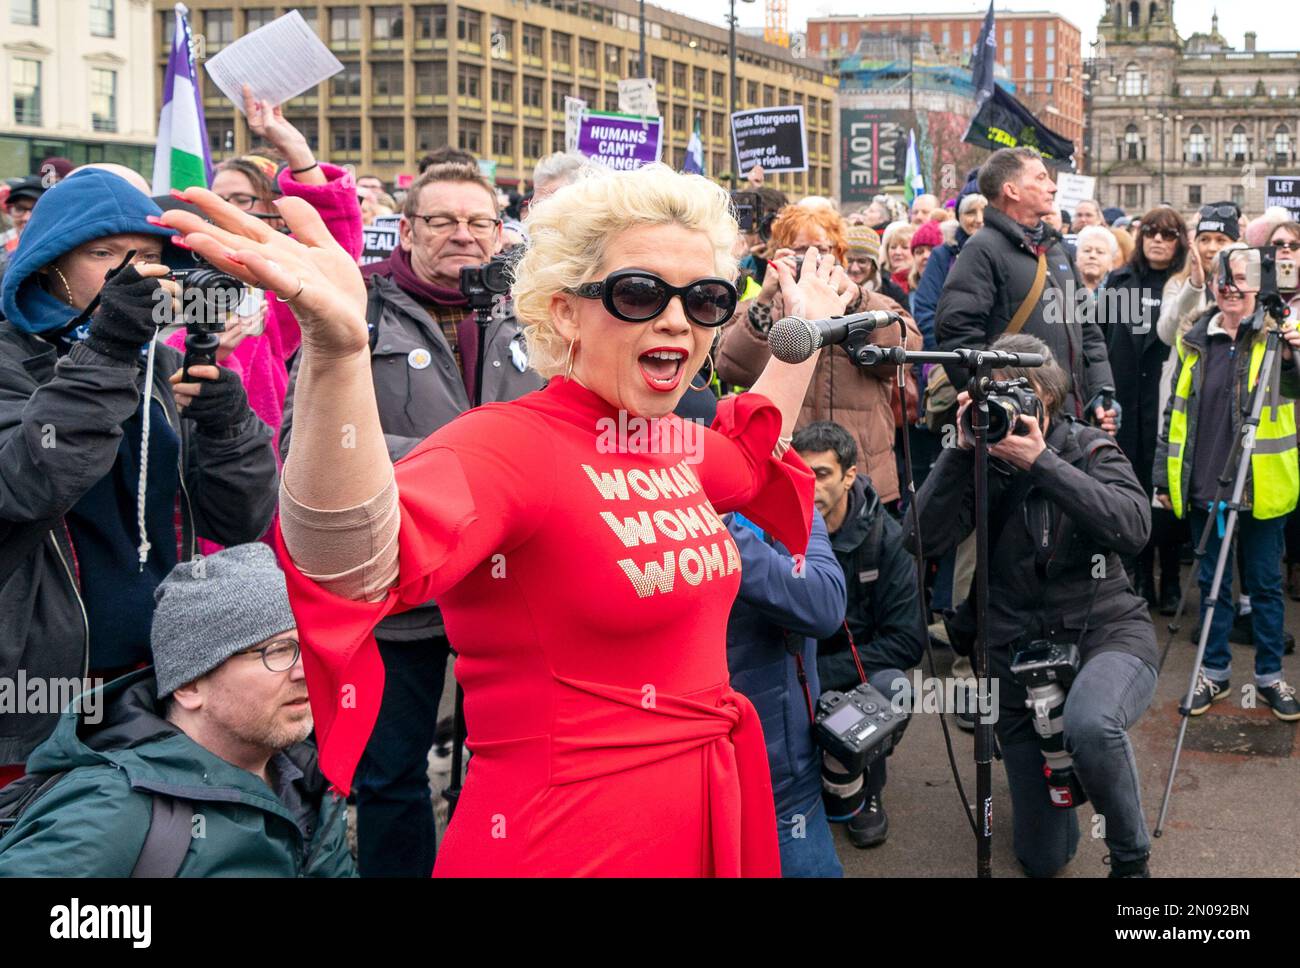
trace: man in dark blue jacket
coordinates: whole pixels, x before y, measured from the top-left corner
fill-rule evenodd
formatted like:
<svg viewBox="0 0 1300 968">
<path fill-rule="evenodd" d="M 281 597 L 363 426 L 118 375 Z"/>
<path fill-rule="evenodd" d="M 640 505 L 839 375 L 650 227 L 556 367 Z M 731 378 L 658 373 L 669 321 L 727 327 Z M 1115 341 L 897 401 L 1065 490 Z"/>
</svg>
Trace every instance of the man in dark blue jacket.
<svg viewBox="0 0 1300 968">
<path fill-rule="evenodd" d="M 846 620 L 818 643 L 818 672 L 822 689 L 850 692 L 866 678 L 876 690 L 906 711 L 911 708 L 911 691 L 904 671 L 918 664 L 924 648 L 923 621 L 915 581 L 915 561 L 907 552 L 900 527 L 885 510 L 866 476 L 856 474 L 857 449 L 852 435 L 836 423 L 823 421 L 810 424 L 795 434 L 792 445 L 816 475 L 815 503 L 826 524 L 835 558 L 846 580 Z M 823 779 L 828 817 L 833 821 L 847 821 L 849 839 L 859 848 L 882 844 L 888 836 L 888 820 L 881 798 L 886 779 L 886 761 L 882 758 L 862 773 L 850 774 L 829 754 L 824 758 Z"/>
<path fill-rule="evenodd" d="M 832 551 L 824 523 L 815 515 L 806 555 L 797 559 L 740 515 L 731 515 L 727 525 L 741 555 L 742 583 L 728 623 L 727 654 L 733 687 L 747 696 L 759 714 L 767 745 L 775 803 L 783 877 L 841 877 L 842 869 L 835 852 L 821 796 L 821 757 L 813 738 L 811 715 L 819 690 L 816 640 L 833 632 L 843 621 L 845 602 L 844 577 Z"/>
</svg>

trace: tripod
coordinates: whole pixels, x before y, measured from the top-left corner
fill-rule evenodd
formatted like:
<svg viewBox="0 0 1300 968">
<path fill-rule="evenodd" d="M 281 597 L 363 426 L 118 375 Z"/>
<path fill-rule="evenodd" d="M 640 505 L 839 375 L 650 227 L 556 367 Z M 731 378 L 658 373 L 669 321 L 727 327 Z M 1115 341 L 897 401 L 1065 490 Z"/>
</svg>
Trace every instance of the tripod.
<svg viewBox="0 0 1300 968">
<path fill-rule="evenodd" d="M 1276 411 L 1282 358 L 1279 349 L 1280 331 L 1276 325 L 1266 329 L 1266 343 L 1255 386 L 1238 435 L 1217 483 L 1216 498 L 1199 540 L 1195 553 L 1193 573 L 1188 580 L 1194 581 L 1207 550 L 1211 530 L 1217 523 L 1213 508 L 1220 505 L 1222 496 L 1231 485 L 1230 500 L 1226 503 L 1227 515 L 1210 589 L 1208 605 L 1202 620 L 1195 659 L 1187 692 L 1178 709 L 1181 720 L 1168 778 L 1153 836 L 1160 837 L 1163 832 L 1181 752 L 1190 718 L 1192 701 L 1207 645 L 1219 594 L 1239 518 L 1242 497 L 1256 442 L 1256 434 L 1267 395 L 1272 397 L 1270 405 Z M 1161 668 L 1185 607 L 1188 589 L 1185 584 L 1176 614 L 1169 627 L 1171 633 L 1160 662 Z M 1288 311 L 1279 299 L 1278 305 L 1267 304 L 1263 312 L 1277 319 L 1284 318 Z"/>
<path fill-rule="evenodd" d="M 1041 366 L 1044 361 L 1042 355 L 970 349 L 962 349 L 950 352 L 915 352 L 896 347 L 885 348 L 867 344 L 867 332 L 852 332 L 843 347 L 860 366 L 867 366 L 887 361 L 902 367 L 915 363 L 956 363 L 966 366 L 971 373 L 967 386 L 971 399 L 972 429 L 975 447 L 974 494 L 976 548 L 975 605 L 977 631 L 972 657 L 977 684 L 977 708 L 983 710 L 989 707 L 987 619 L 988 597 L 988 435 L 989 423 L 988 392 L 994 370 L 1014 366 L 1020 367 Z M 992 807 L 991 772 L 994 743 L 992 718 L 982 715 L 978 717 L 975 735 L 976 795 L 977 819 L 971 817 L 977 840 L 977 877 L 991 878 Z M 910 502 L 919 569 L 923 567 L 918 513 L 914 494 Z"/>
<path fill-rule="evenodd" d="M 451 755 L 451 776 L 447 787 L 441 792 L 448 805 L 448 819 L 452 818 L 463 787 L 463 749 L 467 736 L 467 729 L 464 716 L 464 688 L 457 682 L 455 691 L 453 721 L 453 743 Z M 478 293 L 470 297 L 470 305 L 474 313 L 478 340 L 477 344 L 473 402 L 474 408 L 482 405 L 484 368 L 486 357 L 486 347 L 489 325 L 493 322 L 492 307 L 493 298 L 490 292 L 482 299 Z"/>
</svg>

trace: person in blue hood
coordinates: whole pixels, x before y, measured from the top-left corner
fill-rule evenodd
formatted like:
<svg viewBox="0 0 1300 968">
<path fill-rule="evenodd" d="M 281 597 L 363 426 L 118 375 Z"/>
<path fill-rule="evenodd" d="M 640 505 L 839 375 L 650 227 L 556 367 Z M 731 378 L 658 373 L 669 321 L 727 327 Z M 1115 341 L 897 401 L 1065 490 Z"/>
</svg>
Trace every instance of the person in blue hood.
<svg viewBox="0 0 1300 968">
<path fill-rule="evenodd" d="M 153 340 L 178 290 L 163 262 L 184 258 L 168 241 L 171 231 L 154 222 L 162 212 L 152 200 L 119 176 L 93 168 L 71 176 L 44 193 L 34 209 L 0 287 L 0 628 L 0 677 L 111 677 L 147 662 L 154 589 L 175 564 L 194 555 L 198 536 L 227 545 L 255 540 L 265 532 L 274 511 L 277 472 L 268 429 L 251 412 L 236 374 L 223 368 L 195 367 L 190 382 L 180 383 L 181 354 Z M 13 777 L 29 752 L 54 729 L 59 710 L 0 713 L 0 786 Z M 134 251 L 134 264 L 106 279 Z"/>
</svg>

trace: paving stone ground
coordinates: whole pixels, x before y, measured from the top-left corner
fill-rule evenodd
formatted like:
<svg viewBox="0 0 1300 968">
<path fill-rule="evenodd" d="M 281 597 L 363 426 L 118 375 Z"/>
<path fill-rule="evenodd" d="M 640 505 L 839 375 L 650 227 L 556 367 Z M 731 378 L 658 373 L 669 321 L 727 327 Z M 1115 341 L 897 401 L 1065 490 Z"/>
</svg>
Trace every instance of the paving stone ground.
<svg viewBox="0 0 1300 968">
<path fill-rule="evenodd" d="M 1154 876 L 1227 877 L 1295 877 L 1300 871 L 1300 724 L 1281 722 L 1265 708 L 1241 709 L 1241 685 L 1253 681 L 1253 647 L 1233 646 L 1235 695 L 1190 721 L 1164 835 L 1153 842 L 1151 868 Z M 890 837 L 884 845 L 866 850 L 855 849 L 840 826 L 833 831 L 847 877 L 967 877 L 975 874 L 975 841 L 962 811 L 947 759 L 938 715 L 916 715 L 891 763 L 885 802 L 890 818 Z M 1186 640 L 1186 620 L 1166 659 L 1152 704 L 1130 735 L 1139 764 L 1144 811 L 1153 828 L 1167 778 L 1179 721 L 1176 706 L 1188 687 L 1195 647 Z M 994 822 L 992 855 L 994 877 L 1024 877 L 1012 853 L 1009 796 L 1001 763 L 993 762 Z M 1079 809 L 1082 836 L 1078 853 L 1060 877 L 1096 877 L 1106 875 L 1104 842 L 1091 836 L 1093 814 L 1089 804 Z M 950 725 L 950 731 L 967 794 L 974 798 L 973 737 Z M 1284 673 L 1291 684 L 1300 684 L 1300 653 L 1284 658 Z M 1300 604 L 1287 601 L 1287 629 L 1300 637 Z M 1159 647 L 1165 646 L 1167 619 L 1153 614 Z M 951 652 L 936 651 L 937 672 L 945 675 L 951 663 Z M 431 757 L 431 780 L 439 791 L 447 780 Z M 438 797 L 439 837 L 446 820 L 445 803 Z M 442 715 L 452 713 L 450 675 Z"/>
</svg>

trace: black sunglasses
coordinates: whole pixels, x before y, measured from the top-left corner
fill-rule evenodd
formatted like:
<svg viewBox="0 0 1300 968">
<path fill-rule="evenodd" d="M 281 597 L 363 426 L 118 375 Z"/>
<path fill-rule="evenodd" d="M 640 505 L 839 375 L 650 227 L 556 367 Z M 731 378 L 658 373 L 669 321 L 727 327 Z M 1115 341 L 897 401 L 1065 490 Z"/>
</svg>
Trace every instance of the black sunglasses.
<svg viewBox="0 0 1300 968">
<path fill-rule="evenodd" d="M 642 322 L 651 320 L 663 313 L 674 296 L 680 297 L 685 314 L 692 322 L 705 327 L 716 327 L 724 324 L 732 317 L 738 302 L 736 286 L 724 279 L 715 277 L 700 278 L 682 287 L 676 287 L 649 271 L 636 269 L 621 269 L 612 273 L 603 280 L 583 284 L 569 291 L 584 298 L 599 298 L 612 316 L 627 322 Z"/>
<path fill-rule="evenodd" d="M 1161 229 L 1152 227 L 1143 229 L 1143 234 L 1150 238 L 1158 238 L 1164 241 L 1170 242 L 1177 241 L 1181 237 L 1178 231 L 1171 229 Z"/>
</svg>

